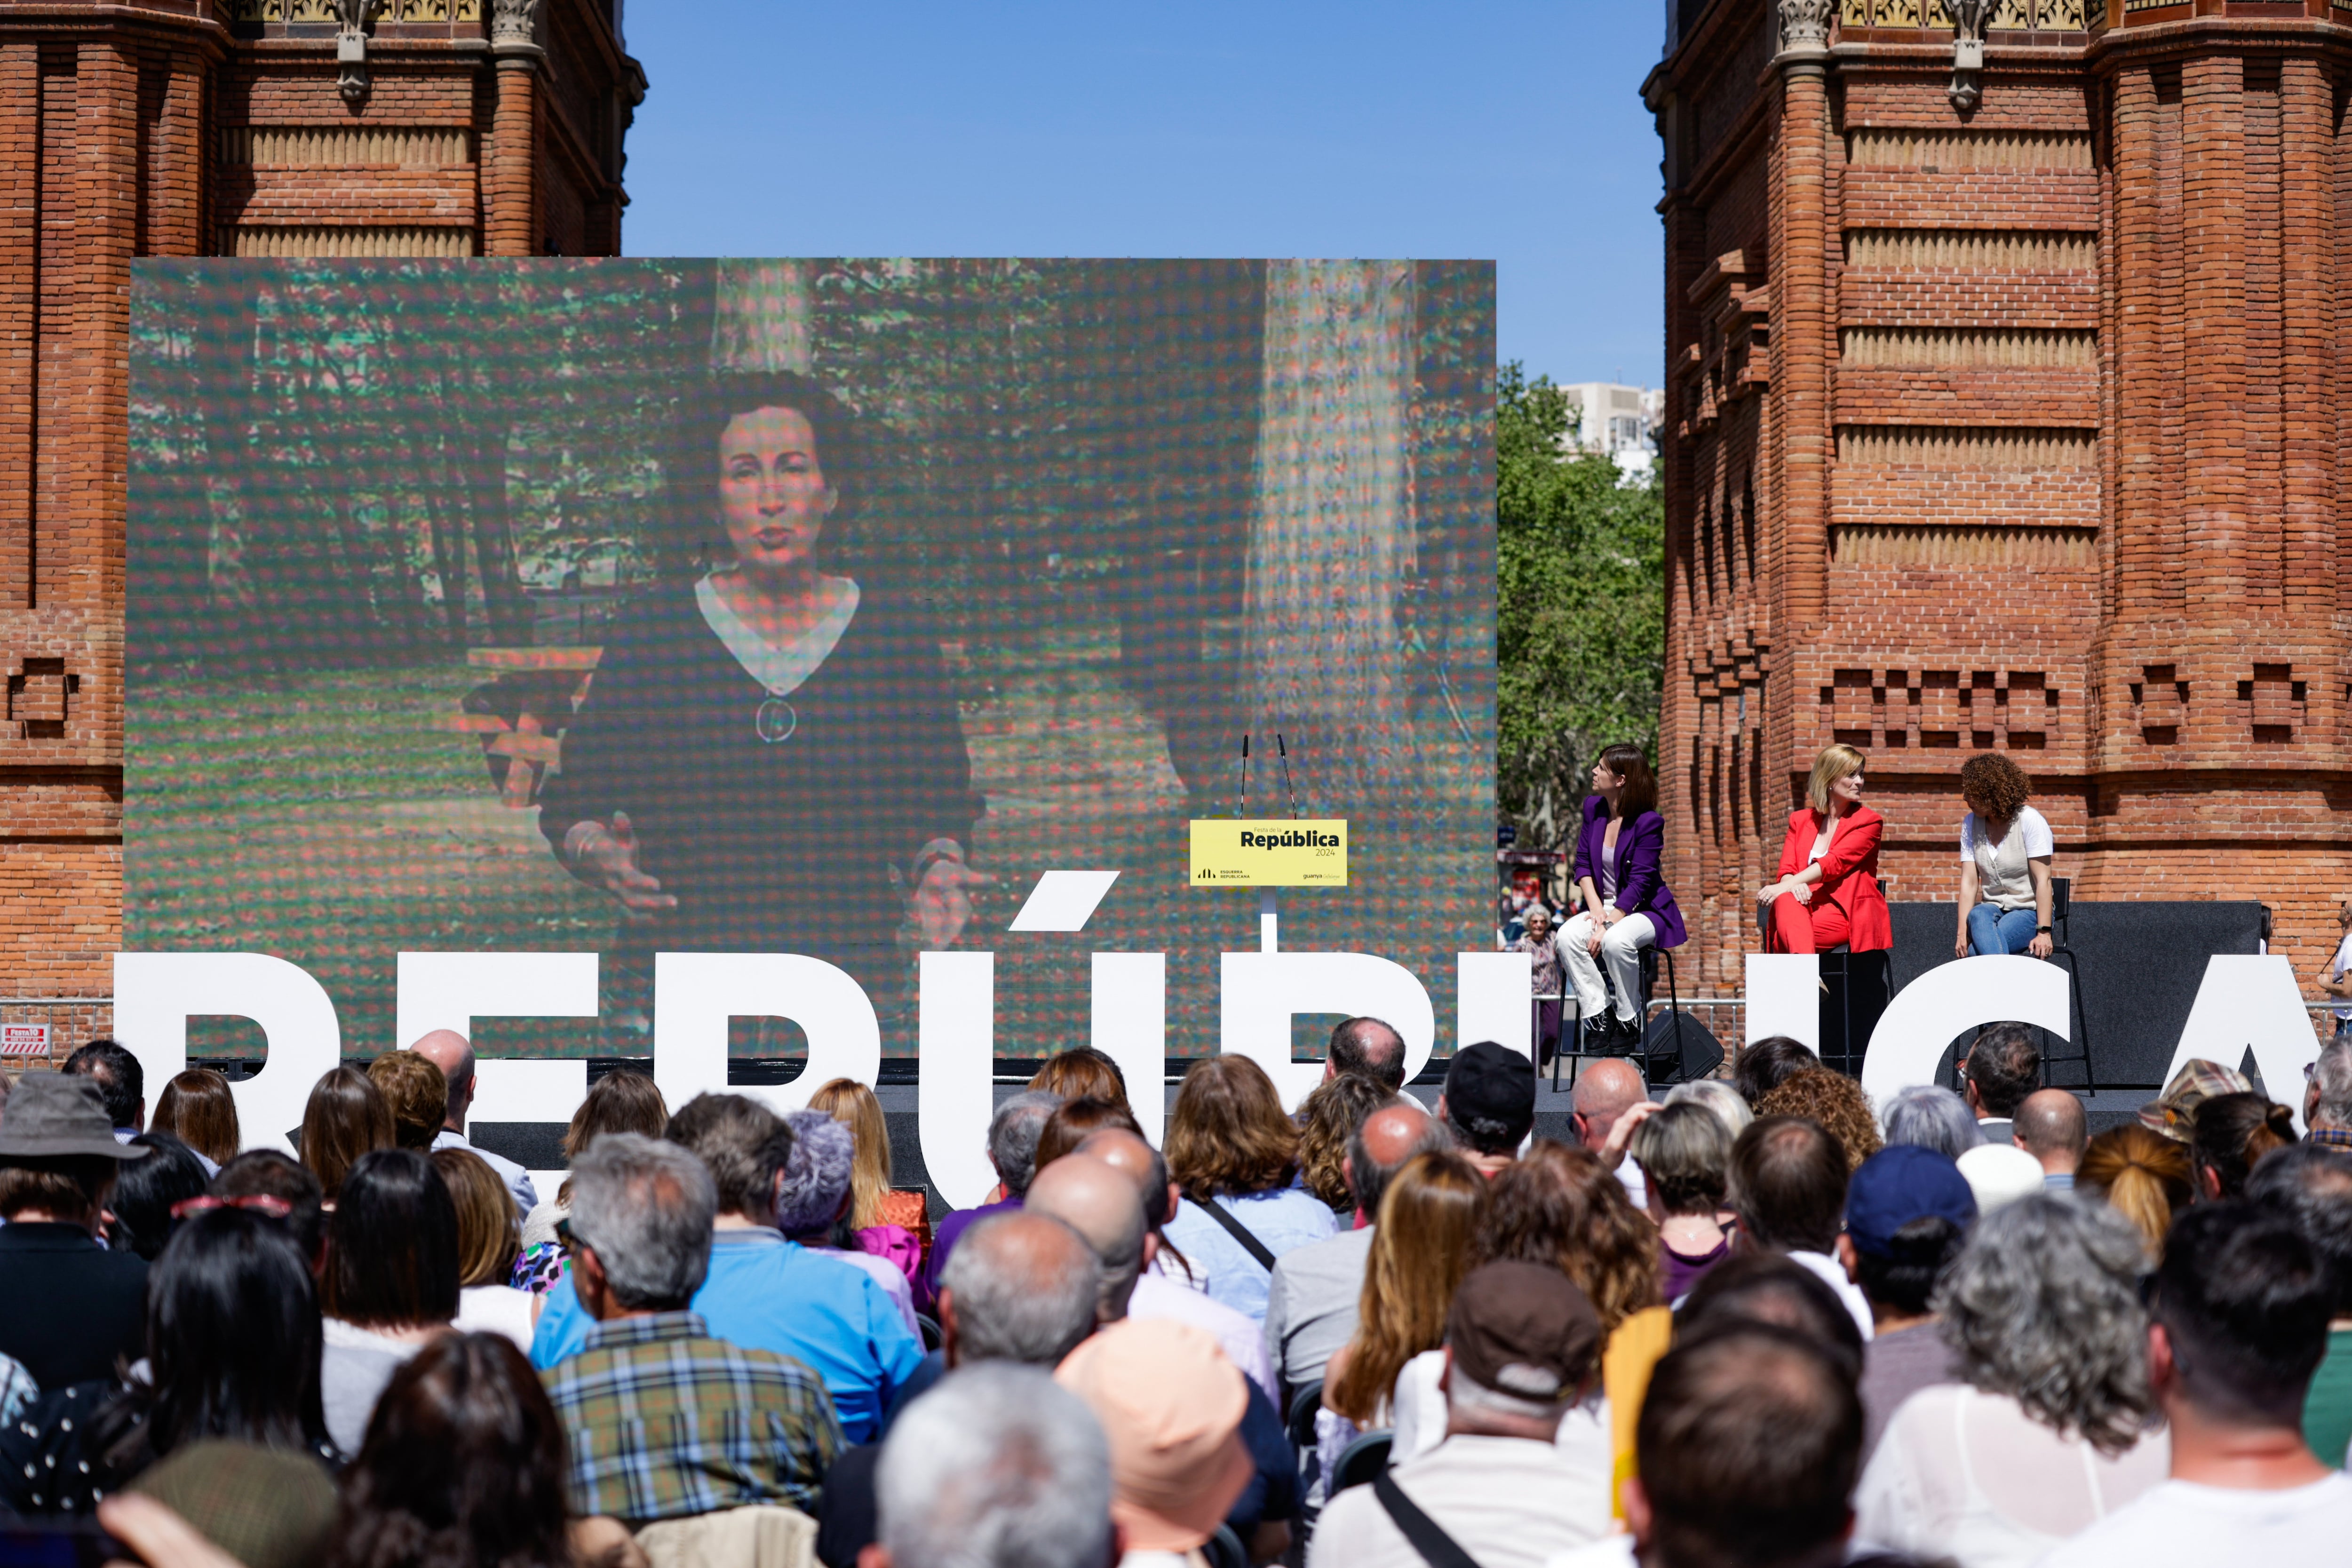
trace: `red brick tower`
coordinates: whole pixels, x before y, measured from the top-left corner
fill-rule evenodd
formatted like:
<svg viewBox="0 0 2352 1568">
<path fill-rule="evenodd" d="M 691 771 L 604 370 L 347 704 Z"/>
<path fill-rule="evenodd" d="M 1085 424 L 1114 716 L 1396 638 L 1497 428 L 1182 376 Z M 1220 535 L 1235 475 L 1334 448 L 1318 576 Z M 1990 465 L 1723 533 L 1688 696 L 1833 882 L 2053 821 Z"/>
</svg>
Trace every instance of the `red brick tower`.
<svg viewBox="0 0 2352 1568">
<path fill-rule="evenodd" d="M 7 704 L 0 718 L 0 994 L 103 994 L 120 932 L 121 751 L 121 663 L 128 443 L 126 363 L 131 262 L 141 256 L 441 256 L 618 253 L 624 136 L 646 82 L 619 36 L 620 0 L 0 0 L 0 658 Z"/>
<path fill-rule="evenodd" d="M 2033 779 L 2078 898 L 2261 899 L 2279 914 L 2274 941 L 2306 977 L 2335 940 L 2334 902 L 2352 889 L 2352 571 L 2343 520 L 2352 492 L 2352 297 L 2336 263 L 2352 198 L 2345 105 L 2352 74 L 2352 1 L 2297 0 L 1680 0 L 1666 58 L 1644 87 L 1665 144 L 1668 635 L 1660 772 L 1670 815 L 1669 867 L 1709 986 L 1736 990 L 1762 884 L 1814 752 L 1834 739 L 1868 748 L 1895 899 L 1949 901 L 1957 889 L 1958 764 L 1976 750 L 2011 751 Z"/>
</svg>

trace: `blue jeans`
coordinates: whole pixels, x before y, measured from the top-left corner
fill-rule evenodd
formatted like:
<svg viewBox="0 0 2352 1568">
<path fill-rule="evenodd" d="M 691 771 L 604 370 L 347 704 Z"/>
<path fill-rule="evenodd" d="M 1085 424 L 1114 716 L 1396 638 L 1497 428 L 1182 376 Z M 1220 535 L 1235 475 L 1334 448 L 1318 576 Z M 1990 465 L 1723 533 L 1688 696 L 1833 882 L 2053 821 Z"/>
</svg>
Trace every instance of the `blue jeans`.
<svg viewBox="0 0 2352 1568">
<path fill-rule="evenodd" d="M 2036 912 L 2032 908 L 2003 912 L 1997 904 L 1979 903 L 1969 910 L 1968 925 L 1970 955 L 1996 954 L 2024 954 L 2039 926 Z"/>
</svg>

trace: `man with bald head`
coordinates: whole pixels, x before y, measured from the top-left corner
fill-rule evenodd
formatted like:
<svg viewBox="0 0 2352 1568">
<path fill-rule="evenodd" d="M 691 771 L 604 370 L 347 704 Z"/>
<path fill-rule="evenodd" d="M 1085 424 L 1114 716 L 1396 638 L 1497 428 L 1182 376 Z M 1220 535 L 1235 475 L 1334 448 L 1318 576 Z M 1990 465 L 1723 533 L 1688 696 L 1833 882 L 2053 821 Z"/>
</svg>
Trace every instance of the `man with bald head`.
<svg viewBox="0 0 2352 1568">
<path fill-rule="evenodd" d="M 2016 1146 L 2033 1155 L 2043 1168 L 2045 1191 L 2071 1191 L 2074 1184 L 2074 1173 L 2087 1144 L 2086 1115 L 2080 1098 L 2065 1089 L 2042 1089 L 2028 1096 L 2018 1108 L 2011 1125 L 2011 1138 Z"/>
<path fill-rule="evenodd" d="M 420 1037 L 409 1047 L 441 1069 L 447 1085 L 447 1100 L 443 1129 L 432 1142 L 432 1149 L 459 1148 L 471 1152 L 489 1165 L 511 1193 L 523 1217 L 540 1203 L 528 1171 L 517 1163 L 468 1142 L 465 1131 L 477 1084 L 475 1054 L 467 1037 L 453 1030 L 436 1029 Z"/>
<path fill-rule="evenodd" d="M 1358 1325 L 1358 1307 L 1381 1201 L 1393 1174 L 1416 1154 L 1450 1146 L 1451 1140 L 1444 1126 L 1413 1101 L 1402 1100 L 1370 1114 L 1349 1142 L 1345 1169 L 1355 1202 L 1354 1228 L 1285 1254 L 1274 1268 L 1264 1329 L 1265 1352 L 1285 1398 L 1323 1377 L 1329 1356 L 1352 1338 Z"/>
<path fill-rule="evenodd" d="M 1249 1317 L 1205 1294 L 1206 1276 L 1195 1279 L 1160 1233 L 1177 1196 L 1162 1156 L 1139 1136 L 1123 1129 L 1107 1127 L 1086 1137 L 1074 1153 L 1045 1168 L 1049 1172 L 1080 1155 L 1119 1174 L 1135 1194 L 1145 1224 L 1139 1269 L 1125 1305 L 1125 1316 L 1139 1320 L 1169 1320 L 1199 1327 L 1215 1337 L 1227 1356 L 1270 1400 L 1279 1398 L 1280 1387 L 1271 1373 L 1258 1324 Z"/>
<path fill-rule="evenodd" d="M 1612 1058 L 1592 1062 L 1580 1073 L 1573 1092 L 1573 1121 L 1580 1142 L 1612 1164 L 1635 1208 L 1646 1211 L 1646 1182 L 1638 1164 L 1624 1155 L 1629 1138 L 1621 1135 L 1612 1148 L 1610 1135 L 1630 1110 L 1647 1100 L 1647 1087 L 1640 1071 L 1628 1060 Z"/>
<path fill-rule="evenodd" d="M 1148 1229 L 1138 1187 L 1130 1175 L 1089 1154 L 1073 1152 L 1039 1170 L 1026 1199 L 1026 1211 L 1058 1218 L 1087 1241 L 1101 1268 L 1097 1319 L 1100 1323 L 1117 1322 L 1128 1317 L 1130 1299 L 1144 1263 Z"/>
</svg>

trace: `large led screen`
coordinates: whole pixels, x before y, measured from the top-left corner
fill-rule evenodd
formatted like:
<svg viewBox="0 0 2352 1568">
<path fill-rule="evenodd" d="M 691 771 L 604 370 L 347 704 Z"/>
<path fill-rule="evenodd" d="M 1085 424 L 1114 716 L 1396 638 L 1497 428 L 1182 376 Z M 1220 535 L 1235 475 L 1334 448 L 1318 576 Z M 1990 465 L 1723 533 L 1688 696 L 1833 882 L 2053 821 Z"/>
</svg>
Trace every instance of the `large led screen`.
<svg viewBox="0 0 2352 1568">
<path fill-rule="evenodd" d="M 265 952 L 303 965 L 334 998 L 349 1055 L 394 1047 L 394 954 L 426 950 L 597 952 L 598 1016 L 482 1023 L 491 1054 L 645 1055 L 656 952 L 806 953 L 847 970 L 873 998 L 890 1054 L 913 1050 L 918 952 L 977 948 L 996 953 L 996 1054 L 1035 1057 L 1087 1039 L 1090 952 L 1166 952 L 1170 1054 L 1216 1048 L 1218 953 L 1259 945 L 1255 894 L 1186 886 L 1188 817 L 1330 816 L 1349 820 L 1349 883 L 1283 894 L 1282 947 L 1370 951 L 1412 968 L 1447 1016 L 1456 952 L 1490 946 L 1494 753 L 1493 268 L 1484 262 L 856 260 L 144 261 L 135 269 L 126 715 L 125 947 Z M 1080 931 L 1010 930 L 1042 874 L 1056 868 L 1118 873 Z M 744 1018 L 730 1037 L 737 1056 L 793 1055 L 793 1025 Z M 197 1033 L 197 1054 L 255 1054 L 258 1042 L 228 1025 Z"/>
</svg>

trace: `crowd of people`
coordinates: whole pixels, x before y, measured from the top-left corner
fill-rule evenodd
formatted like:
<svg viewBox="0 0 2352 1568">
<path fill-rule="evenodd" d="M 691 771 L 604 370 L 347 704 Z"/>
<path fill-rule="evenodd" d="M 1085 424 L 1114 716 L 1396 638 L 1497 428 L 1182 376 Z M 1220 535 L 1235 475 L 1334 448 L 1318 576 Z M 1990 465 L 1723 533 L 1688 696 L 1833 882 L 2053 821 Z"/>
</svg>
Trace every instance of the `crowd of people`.
<svg viewBox="0 0 2352 1568">
<path fill-rule="evenodd" d="M 1915 1087 L 1879 1104 L 1785 1038 L 1748 1046 L 1730 1074 L 1653 1096 L 1630 1060 L 1594 1062 L 1559 1140 L 1535 1136 L 1537 1080 L 1528 1056 L 1487 1043 L 1457 1051 L 1432 1103 L 1406 1092 L 1402 1038 L 1376 1018 L 1336 1029 L 1322 1080 L 1293 1112 L 1247 1058 L 1193 1063 L 1153 1148 L 1109 1058 L 1066 1051 L 997 1106 L 987 1136 L 999 1189 L 975 1209 L 939 1215 L 891 1183 L 887 1125 L 870 1089 L 837 1080 L 790 1115 L 738 1094 L 706 1094 L 673 1110 L 642 1074 L 601 1076 L 565 1133 L 569 1169 L 553 1194 L 465 1138 L 473 1052 L 453 1034 L 321 1078 L 291 1155 L 245 1148 L 226 1081 L 193 1068 L 149 1104 L 137 1058 L 103 1040 L 0 1094 L 0 1498 L 27 1529 L 108 1531 L 110 1552 L 161 1568 L 546 1568 L 824 1563 L 833 1568 L 1167 1568 L 1171 1566 L 1804 1568 L 1835 1562 L 2162 1565 L 2262 1554 L 2331 1559 L 2352 1521 L 2352 1037 L 2322 1049 L 2297 1115 L 2220 1063 L 2191 1063 L 2136 1119 L 2094 1134 L 2077 1096 L 2045 1087 L 2032 1031 L 1997 1025 L 1960 1053 L 1957 1089 Z"/>
</svg>

